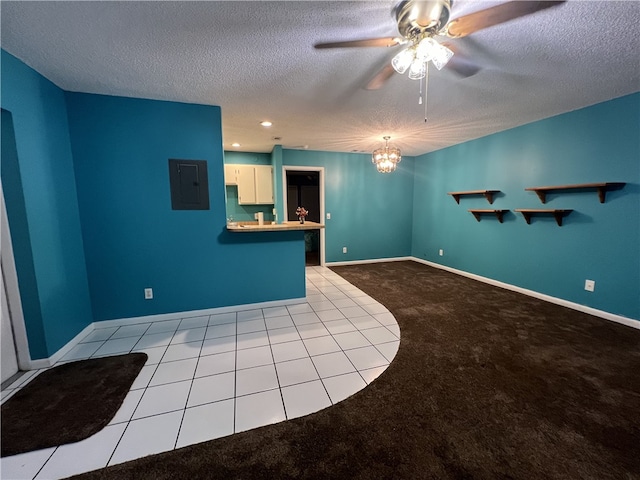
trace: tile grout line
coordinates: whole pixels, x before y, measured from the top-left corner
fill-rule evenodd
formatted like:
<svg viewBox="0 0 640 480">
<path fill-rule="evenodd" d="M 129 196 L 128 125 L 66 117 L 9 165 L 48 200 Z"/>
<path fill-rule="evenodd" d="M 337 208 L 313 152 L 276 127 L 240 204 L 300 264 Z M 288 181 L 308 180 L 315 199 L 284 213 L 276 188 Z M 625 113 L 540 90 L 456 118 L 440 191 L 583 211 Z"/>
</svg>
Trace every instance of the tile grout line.
<svg viewBox="0 0 640 480">
<path fill-rule="evenodd" d="M 40 473 L 51 459 L 60 446 L 56 446 L 54 449 L 45 461 L 32 478 L 32 480 L 35 480 Z"/>
<path fill-rule="evenodd" d="M 264 317 L 264 311 L 262 311 L 264 326 L 265 324 L 266 333 L 272 360 L 273 360 L 273 366 L 276 376 L 280 398 L 282 403 L 285 420 L 289 420 L 282 390 L 282 386 L 279 377 L 278 369 L 277 368 L 274 355 L 273 354 L 273 350 L 270 336 L 266 324 L 266 320 Z"/>
<path fill-rule="evenodd" d="M 103 468 L 107 467 L 113 458 L 114 455 L 129 427 L 133 421 L 133 417 L 149 387 L 149 385 L 158 368 L 161 363 L 171 341 L 177 332 L 177 328 L 176 328 L 168 345 L 167 345 L 163 354 L 156 365 L 154 372 L 149 379 L 149 381 L 143 390 L 144 390 L 137 403 L 135 407 L 132 411 L 128 421 L 127 421 L 124 429 L 112 451 L 107 461 L 105 466 Z M 151 323 L 145 332 L 151 327 Z M 138 343 L 144 334 L 140 338 L 136 344 Z M 132 349 L 135 348 L 135 344 Z M 129 390 L 130 393 L 133 390 Z M 140 417 L 143 418 L 148 418 L 146 417 Z"/>
<path fill-rule="evenodd" d="M 238 353 L 238 312 L 235 312 L 235 327 L 234 360 L 234 394 L 233 399 L 234 405 L 233 412 L 233 434 L 237 433 L 237 427 L 236 425 L 238 416 L 237 415 L 237 389 Z"/>
<path fill-rule="evenodd" d="M 207 326 L 205 329 L 203 337 L 198 354 L 195 367 L 191 377 L 189 389 L 185 401 L 184 409 L 183 407 L 179 426 L 176 435 L 173 446 L 173 450 L 177 449 L 177 445 L 184 420 L 188 403 L 194 383 L 198 365 L 200 361 L 202 349 L 208 328 L 208 324 L 210 320 L 211 315 L 209 315 L 207 319 Z M 178 330 L 176 329 L 172 338 L 172 340 L 175 336 Z"/>
<path fill-rule="evenodd" d="M 293 322 L 295 327 L 297 332 L 300 337 L 301 341 L 313 366 L 327 396 L 331 405 L 334 405 L 334 402 L 333 402 L 325 384 L 319 372 L 305 343 L 304 338 L 300 335 L 300 331 L 298 329 L 298 325 L 294 322 Z M 307 305 L 313 310 L 311 306 L 310 306 L 307 301 Z M 318 319 L 322 322 L 319 318 Z M 292 316 L 292 322 L 293 318 Z M 319 337 L 314 337 L 317 338 Z"/>
<path fill-rule="evenodd" d="M 369 384 L 356 366 L 346 352 L 342 347 L 342 345 L 336 340 L 331 331 L 329 331 L 329 332 L 333 339 L 338 345 L 341 350 L 341 351 L 348 360 L 360 377 L 364 382 L 365 384 L 365 389 Z M 362 334 L 358 326 L 354 324 L 347 318 L 346 320 L 357 329 L 358 332 L 366 339 L 369 344 L 375 348 L 375 346 L 366 336 L 362 335 Z M 382 353 L 376 348 L 376 351 L 381 354 L 384 359 L 387 360 L 387 368 L 390 363 Z M 359 348 L 367 348 L 367 346 L 363 347 L 356 347 Z M 351 350 L 355 350 L 356 348 L 352 349 L 348 349 Z M 337 307 L 339 311 L 341 310 Z M 344 333 L 348 333 L 346 332 L 341 332 Z M 370 368 L 374 368 L 376 367 L 372 367 Z M 373 327 L 376 328 L 378 327 Z"/>
</svg>

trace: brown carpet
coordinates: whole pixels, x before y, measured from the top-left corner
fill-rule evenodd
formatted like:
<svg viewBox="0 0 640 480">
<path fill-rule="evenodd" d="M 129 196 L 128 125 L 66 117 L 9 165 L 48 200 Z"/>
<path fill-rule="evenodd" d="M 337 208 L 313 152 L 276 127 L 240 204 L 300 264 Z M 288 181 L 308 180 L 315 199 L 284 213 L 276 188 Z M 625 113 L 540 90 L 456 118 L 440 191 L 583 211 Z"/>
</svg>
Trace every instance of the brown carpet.
<svg viewBox="0 0 640 480">
<path fill-rule="evenodd" d="M 93 359 L 67 363 L 42 372 L 5 402 L 1 408 L 1 457 L 7 456 L 79 441 L 89 437 L 104 428 L 115 415 L 131 386 L 147 359 L 145 352 Z"/>
<path fill-rule="evenodd" d="M 86 479 L 292 479 L 640 479 L 640 331 L 413 262 L 334 267 L 336 272 L 386 305 L 398 320 L 402 332 L 399 352 L 389 368 L 371 385 L 341 403 L 313 415 L 118 465 L 79 476 Z"/>
</svg>

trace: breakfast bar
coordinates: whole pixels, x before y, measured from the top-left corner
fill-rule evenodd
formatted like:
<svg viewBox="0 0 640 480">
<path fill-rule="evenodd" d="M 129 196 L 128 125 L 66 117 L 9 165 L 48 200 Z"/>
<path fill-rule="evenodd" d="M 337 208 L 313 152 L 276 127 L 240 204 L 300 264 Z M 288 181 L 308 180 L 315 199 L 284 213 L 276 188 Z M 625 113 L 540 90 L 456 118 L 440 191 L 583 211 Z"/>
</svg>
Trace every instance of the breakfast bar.
<svg viewBox="0 0 640 480">
<path fill-rule="evenodd" d="M 263 232 L 284 231 L 307 230 L 313 230 L 325 228 L 325 225 L 319 223 L 308 221 L 301 223 L 298 221 L 289 221 L 280 224 L 272 223 L 267 223 L 260 225 L 256 222 L 237 222 L 227 224 L 227 230 L 231 232 Z"/>
</svg>

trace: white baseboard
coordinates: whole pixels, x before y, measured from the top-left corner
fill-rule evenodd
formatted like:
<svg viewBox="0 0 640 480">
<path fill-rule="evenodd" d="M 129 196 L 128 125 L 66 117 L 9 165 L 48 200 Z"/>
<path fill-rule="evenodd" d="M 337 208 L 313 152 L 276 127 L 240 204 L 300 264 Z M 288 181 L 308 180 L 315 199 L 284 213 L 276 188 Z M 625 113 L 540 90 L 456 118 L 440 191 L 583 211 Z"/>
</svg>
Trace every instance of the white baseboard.
<svg viewBox="0 0 640 480">
<path fill-rule="evenodd" d="M 513 291 L 545 301 L 595 316 L 618 323 L 640 330 L 640 321 L 635 319 L 630 318 L 597 309 L 531 290 L 502 282 L 489 278 L 467 272 L 415 257 L 411 257 L 410 259 L 420 263 L 456 274 L 498 287 Z"/>
<path fill-rule="evenodd" d="M 125 318 L 93 322 L 85 328 L 59 350 L 50 357 L 42 359 L 30 360 L 28 366 L 29 370 L 48 368 L 56 363 L 74 348 L 85 337 L 97 328 L 105 328 L 110 327 L 179 319 L 200 316 L 226 313 L 236 311 L 248 310 L 297 304 L 306 302 L 306 297 L 299 298 L 255 303 L 198 310 Z"/>
<path fill-rule="evenodd" d="M 47 358 L 43 359 L 30 360 L 29 365 L 29 370 L 47 368 L 53 365 L 63 357 L 87 335 L 94 330 L 94 324 L 92 323 L 87 326 L 71 340 L 51 356 Z"/>
<path fill-rule="evenodd" d="M 117 326 L 145 323 L 170 320 L 209 315 L 227 313 L 237 311 L 258 309 L 302 303 L 306 302 L 306 297 L 281 300 L 231 306 L 220 307 L 198 310 L 135 317 L 98 321 L 92 324 L 97 328 L 103 328 Z"/>
<path fill-rule="evenodd" d="M 375 259 L 359 260 L 336 262 L 326 262 L 326 267 L 335 266 L 356 265 L 361 264 L 382 263 L 400 261 L 408 261 L 413 260 L 416 258 L 408 256 L 409 257 L 399 257 L 383 258 Z"/>
</svg>

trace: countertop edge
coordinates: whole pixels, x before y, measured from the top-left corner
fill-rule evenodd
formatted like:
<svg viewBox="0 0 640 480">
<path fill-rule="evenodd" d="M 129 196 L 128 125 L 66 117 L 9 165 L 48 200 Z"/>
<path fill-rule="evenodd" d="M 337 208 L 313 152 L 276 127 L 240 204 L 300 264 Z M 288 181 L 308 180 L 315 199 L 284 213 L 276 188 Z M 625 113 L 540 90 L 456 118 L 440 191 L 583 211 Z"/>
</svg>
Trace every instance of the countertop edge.
<svg viewBox="0 0 640 480">
<path fill-rule="evenodd" d="M 284 224 L 274 224 L 234 226 L 227 226 L 226 229 L 230 232 L 238 233 L 257 232 L 293 231 L 306 230 L 313 230 L 325 228 L 325 225 L 313 222 L 306 222 L 302 224 L 298 222 L 288 222 Z"/>
</svg>

